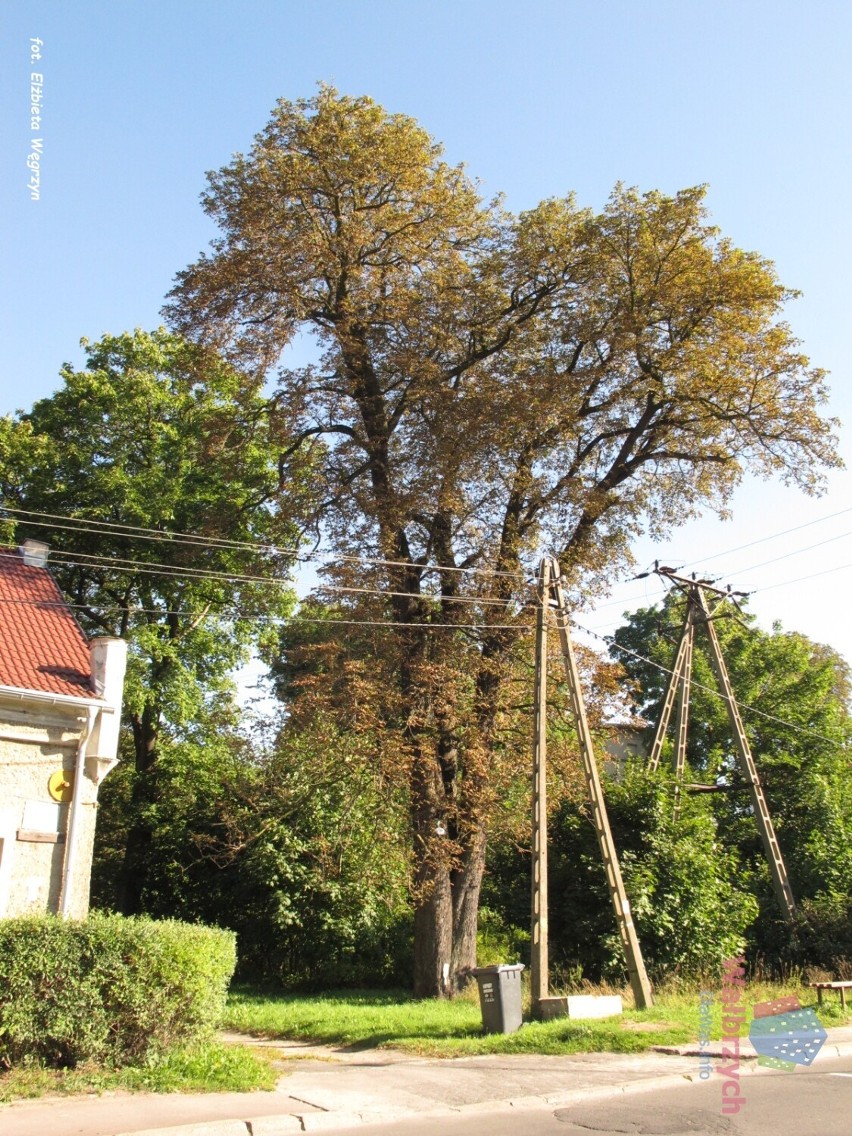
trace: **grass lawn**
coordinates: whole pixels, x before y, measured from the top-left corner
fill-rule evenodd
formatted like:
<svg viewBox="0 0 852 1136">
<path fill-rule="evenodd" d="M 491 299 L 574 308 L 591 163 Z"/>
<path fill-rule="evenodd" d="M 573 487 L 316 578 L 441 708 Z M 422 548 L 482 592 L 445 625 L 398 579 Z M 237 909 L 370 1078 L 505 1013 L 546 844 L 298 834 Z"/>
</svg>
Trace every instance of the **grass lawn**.
<svg viewBox="0 0 852 1136">
<path fill-rule="evenodd" d="M 643 1011 L 633 1009 L 629 990 L 621 991 L 626 1011 L 619 1017 L 578 1023 L 563 1019 L 545 1023 L 529 1022 L 513 1035 L 483 1035 L 476 987 L 453 1001 L 415 1000 L 402 991 L 344 991 L 319 995 L 274 995 L 244 988 L 231 991 L 224 1026 L 265 1038 L 283 1038 L 350 1047 L 389 1047 L 425 1056 L 448 1057 L 494 1053 L 568 1054 L 594 1052 L 637 1053 L 656 1045 L 676 1045 L 697 1041 L 700 990 L 669 988 L 658 991 L 654 1008 Z M 274 1053 L 246 1046 L 211 1042 L 171 1053 L 146 1066 L 112 1070 L 84 1066 L 73 1070 L 49 1070 L 33 1063 L 0 1073 L 0 1102 L 52 1094 L 98 1093 L 108 1091 L 190 1092 L 249 1091 L 274 1088 L 282 1072 Z M 745 1006 L 794 994 L 804 1006 L 815 1006 L 814 992 L 798 985 L 751 984 L 745 992 Z M 827 1027 L 852 1022 L 852 1015 L 840 1013 L 839 1002 L 832 1000 L 819 1014 Z M 714 990 L 712 1037 L 721 1037 L 719 992 Z M 615 992 L 588 987 L 584 993 Z"/>
<path fill-rule="evenodd" d="M 403 992 L 345 991 L 316 995 L 272 995 L 245 988 L 234 990 L 229 998 L 225 1023 L 229 1028 L 268 1038 L 285 1038 L 335 1045 L 367 1047 L 389 1047 L 426 1056 L 446 1057 L 492 1053 L 566 1054 L 592 1052 L 638 1053 L 658 1045 L 680 1045 L 698 1040 L 699 990 L 663 990 L 656 995 L 654 1008 L 642 1011 L 633 1010 L 629 991 L 622 992 L 626 1012 L 620 1017 L 576 1022 L 565 1018 L 547 1022 L 527 1022 L 519 1032 L 509 1035 L 483 1035 L 476 990 L 452 1001 L 414 1000 Z M 755 984 L 746 989 L 745 1006 L 783 996 L 796 995 L 804 1006 L 815 1005 L 814 992 L 796 985 Z M 844 1024 L 839 1008 L 825 1006 L 819 1015 L 826 1026 Z M 721 1038 L 721 1007 L 716 990 L 714 994 L 712 1037 Z"/>
<path fill-rule="evenodd" d="M 50 1070 L 38 1064 L 23 1065 L 0 1074 L 0 1102 L 58 1094 L 87 1094 L 118 1090 L 146 1092 L 244 1092 L 262 1089 L 273 1090 L 282 1070 L 273 1066 L 274 1055 L 248 1047 L 211 1042 L 187 1049 L 171 1052 L 150 1065 L 111 1070 L 93 1066 L 81 1066 L 72 1070 Z"/>
</svg>

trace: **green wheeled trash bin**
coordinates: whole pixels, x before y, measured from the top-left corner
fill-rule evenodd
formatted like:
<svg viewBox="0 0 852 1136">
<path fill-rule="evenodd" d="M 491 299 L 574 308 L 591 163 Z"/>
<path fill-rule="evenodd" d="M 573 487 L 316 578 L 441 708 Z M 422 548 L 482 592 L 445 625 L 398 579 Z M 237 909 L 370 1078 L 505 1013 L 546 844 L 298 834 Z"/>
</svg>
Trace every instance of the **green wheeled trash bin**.
<svg viewBox="0 0 852 1136">
<path fill-rule="evenodd" d="M 515 1033 L 522 1025 L 521 973 L 524 969 L 523 964 L 503 964 L 473 969 L 478 984 L 484 1033 Z"/>
</svg>

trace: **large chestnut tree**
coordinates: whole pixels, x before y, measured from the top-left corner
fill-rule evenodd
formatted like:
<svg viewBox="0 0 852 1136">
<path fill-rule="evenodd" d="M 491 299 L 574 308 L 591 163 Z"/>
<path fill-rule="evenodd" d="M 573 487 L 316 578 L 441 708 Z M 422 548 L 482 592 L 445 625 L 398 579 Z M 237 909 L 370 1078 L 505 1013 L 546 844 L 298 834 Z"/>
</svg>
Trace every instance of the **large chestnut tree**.
<svg viewBox="0 0 852 1136">
<path fill-rule="evenodd" d="M 279 102 L 251 150 L 210 175 L 202 205 L 221 230 L 210 251 L 179 274 L 166 311 L 181 334 L 219 348 L 258 383 L 276 373 L 275 405 L 291 442 L 278 454 L 282 473 L 308 456 L 315 472 L 317 530 L 331 554 L 373 557 L 383 564 L 342 561 L 341 583 L 385 592 L 370 601 L 378 615 L 392 624 L 393 694 L 404 738 L 398 766 L 409 792 L 415 904 L 415 991 L 422 995 L 450 993 L 475 960 L 476 920 L 489 814 L 496 800 L 494 739 L 502 709 L 506 654 L 513 650 L 527 595 L 522 573 L 543 548 L 557 552 L 574 592 L 601 584 L 629 559 L 630 540 L 642 529 L 660 533 L 706 507 L 721 508 L 746 473 L 775 474 L 813 492 L 825 467 L 836 463 L 830 424 L 820 414 L 825 388 L 780 317 L 790 295 L 764 257 L 735 247 L 707 222 L 701 187 L 670 196 L 618 187 L 601 213 L 579 207 L 571 196 L 548 200 L 517 216 L 481 198 L 464 170 L 443 161 L 440 146 L 412 119 L 324 87 L 311 100 Z M 282 364 L 282 352 L 301 332 L 317 343 L 317 364 L 299 369 Z"/>
</svg>

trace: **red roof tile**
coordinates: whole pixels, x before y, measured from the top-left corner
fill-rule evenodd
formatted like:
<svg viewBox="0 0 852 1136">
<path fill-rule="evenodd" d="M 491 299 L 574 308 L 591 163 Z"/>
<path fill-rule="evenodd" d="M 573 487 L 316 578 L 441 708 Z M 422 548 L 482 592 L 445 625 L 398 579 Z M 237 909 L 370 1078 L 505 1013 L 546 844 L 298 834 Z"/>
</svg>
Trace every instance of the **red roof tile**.
<svg viewBox="0 0 852 1136">
<path fill-rule="evenodd" d="M 0 684 L 48 693 L 90 698 L 94 696 L 91 686 L 88 643 L 48 570 L 26 565 L 17 549 L 0 548 Z"/>
</svg>

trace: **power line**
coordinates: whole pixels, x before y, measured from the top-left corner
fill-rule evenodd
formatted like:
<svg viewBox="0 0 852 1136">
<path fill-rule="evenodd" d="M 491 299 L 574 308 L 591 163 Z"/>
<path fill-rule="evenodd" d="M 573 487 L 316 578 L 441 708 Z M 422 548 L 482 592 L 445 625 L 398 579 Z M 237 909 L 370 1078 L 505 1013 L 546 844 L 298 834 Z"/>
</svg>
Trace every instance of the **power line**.
<svg viewBox="0 0 852 1136">
<path fill-rule="evenodd" d="M 82 532 L 92 535 L 127 535 L 135 539 L 186 545 L 214 550 L 247 550 L 275 555 L 287 555 L 302 563 L 321 563 L 327 568 L 336 561 L 323 561 L 318 557 L 297 555 L 296 550 L 271 544 L 231 541 L 224 538 L 201 537 L 197 534 L 150 529 L 120 523 L 72 517 L 58 514 L 21 509 L 3 504 L 2 511 L 24 518 L 31 517 L 65 521 L 62 525 L 40 520 L 31 523 L 69 533 Z M 425 573 L 444 572 L 470 573 L 509 578 L 527 583 L 527 577 L 522 573 L 475 567 L 427 566 L 405 561 L 388 560 L 376 557 L 358 557 L 344 554 L 337 557 L 337 561 L 383 566 L 415 568 Z M 689 562 L 695 564 L 770 540 L 844 514 L 852 510 L 847 508 L 798 526 L 769 535 L 727 551 Z M 504 606 L 508 601 L 495 597 L 438 597 L 427 594 L 420 598 L 465 603 Z M 218 574 L 207 570 L 207 578 L 224 582 L 268 582 L 284 584 L 270 577 Z M 752 590 L 762 592 L 802 582 L 852 566 L 843 565 Z M 161 572 L 178 578 L 204 578 L 206 570 L 164 565 Z M 597 604 L 595 610 L 624 605 L 653 598 L 647 592 Z M 411 594 L 325 585 L 326 590 L 362 594 L 407 596 Z M 764 564 L 775 562 L 841 538 L 833 538 L 784 555 Z M 152 566 L 140 561 L 125 560 L 121 563 L 138 565 L 138 571 L 153 575 Z M 95 554 L 70 554 L 54 548 L 52 556 L 88 556 L 92 567 L 96 562 Z M 122 571 L 113 558 L 102 557 L 100 562 Z M 70 564 L 87 565 L 77 560 L 66 560 Z M 756 565 L 740 571 L 751 571 L 764 565 Z"/>
<path fill-rule="evenodd" d="M 731 576 L 741 576 L 756 570 L 806 552 L 847 537 L 852 536 L 852 530 L 798 549 L 793 550 L 768 560 L 742 568 L 732 570 L 725 575 Z M 637 600 L 652 598 L 647 593 L 630 596 L 596 605 L 595 611 L 609 607 L 627 605 Z M 714 556 L 687 562 L 687 564 L 699 564 L 714 558 Z M 755 592 L 768 590 L 768 587 L 783 586 L 780 584 L 759 588 L 751 589 Z M 767 537 L 751 543 L 756 545 L 774 537 Z M 792 582 L 810 579 L 812 576 L 803 576 Z M 826 571 L 837 571 L 840 567 L 830 569 Z M 664 590 L 656 593 L 660 595 L 666 594 Z M 824 573 L 813 573 L 814 577 Z M 807 526 L 796 526 L 801 529 Z M 750 546 L 743 545 L 742 549 Z M 791 529 L 785 531 L 796 531 Z M 835 516 L 840 514 L 831 514 Z M 817 522 L 808 522 L 812 524 Z"/>
<path fill-rule="evenodd" d="M 530 623 L 496 624 L 410 622 L 379 620 L 357 620 L 333 617 L 284 616 L 238 613 L 238 618 L 284 626 L 295 623 L 323 624 L 388 628 L 416 628 L 466 630 L 510 630 L 528 633 L 533 629 Z M 572 617 L 571 622 L 580 631 L 668 675 L 674 674 L 671 669 L 619 644 L 612 636 L 603 636 L 584 626 Z M 41 609 L 67 609 L 90 612 L 94 607 L 106 608 L 102 605 L 18 599 L 0 596 L 0 604 L 29 606 Z M 837 745 L 837 739 L 832 739 L 785 720 L 735 699 L 736 705 L 741 709 L 822 741 Z M 208 612 L 179 609 L 134 607 L 127 609 L 119 608 L 115 610 L 132 614 L 177 615 L 192 618 L 207 616 Z M 691 685 L 720 699 L 725 698 L 721 693 L 693 680 Z"/>
<path fill-rule="evenodd" d="M 379 566 L 414 568 L 425 573 L 468 573 L 507 578 L 527 582 L 525 573 L 470 566 L 465 567 L 418 564 L 414 562 L 343 554 L 329 560 L 299 554 L 297 549 L 277 545 L 209 537 L 177 531 L 153 529 L 113 522 L 29 510 L 3 505 L 2 510 L 22 518 L 47 518 L 30 523 L 68 533 L 83 532 L 89 535 L 127 535 L 133 538 L 223 551 L 244 550 L 288 557 L 300 563 L 317 563 L 327 567 L 338 561 Z M 795 532 L 852 511 L 850 507 L 805 523 L 687 563 L 698 564 Z M 784 559 L 852 534 L 846 533 L 740 570 L 735 574 L 741 574 Z M 629 604 L 650 598 L 647 592 L 597 604 L 595 610 Z M 763 591 L 812 578 L 825 573 L 815 573 L 805 577 L 755 590 Z M 48 523 L 60 519 L 64 524 Z"/>
<path fill-rule="evenodd" d="M 280 547 L 276 545 L 242 541 L 235 541 L 220 537 L 205 537 L 197 534 L 127 525 L 122 523 L 104 521 L 94 518 L 79 518 L 66 515 L 20 509 L 5 504 L 0 507 L 3 511 L 23 518 L 22 522 L 71 533 L 84 532 L 93 535 L 128 536 L 134 539 L 148 540 L 225 550 L 246 550 L 270 552 L 283 555 L 288 553 L 297 559 L 308 559 L 298 556 L 298 548 Z M 64 521 L 62 525 L 40 520 L 28 522 L 28 518 L 47 518 L 51 521 Z"/>
<path fill-rule="evenodd" d="M 822 576 L 846 569 L 852 568 L 852 561 L 848 563 L 814 573 L 804 576 L 754 589 L 754 591 L 760 593 L 777 588 L 788 586 Z"/>
<path fill-rule="evenodd" d="M 801 583 L 829 574 L 852 568 L 852 561 L 827 569 L 779 582 L 750 589 L 749 595 L 760 594 L 768 591 Z M 644 596 L 630 597 L 600 605 L 595 608 L 595 612 L 605 607 L 628 605 L 632 599 L 647 599 L 652 597 Z M 664 590 L 657 594 L 662 597 L 666 594 Z"/>
<path fill-rule="evenodd" d="M 377 620 L 357 620 L 337 617 L 277 616 L 260 613 L 247 613 L 237 612 L 235 616 L 244 620 L 284 625 L 295 623 L 325 624 L 355 626 L 418 628 L 464 630 L 514 630 L 526 633 L 533 628 L 529 623 L 494 624 L 490 623 L 448 623 Z M 96 608 L 105 611 L 109 610 L 106 605 L 18 599 L 0 596 L 0 604 L 29 606 L 41 609 L 67 609 L 89 612 Z M 116 607 L 116 613 L 167 615 L 176 615 L 191 618 L 205 617 L 210 611 L 196 611 L 166 607 L 158 608 L 134 607 L 127 609 Z"/>
<path fill-rule="evenodd" d="M 193 580 L 235 584 L 255 583 L 270 584 L 280 588 L 292 588 L 292 581 L 266 576 L 220 572 L 188 566 L 174 565 L 123 558 L 107 557 L 94 554 L 67 552 L 63 550 L 54 550 L 52 554 L 55 558 L 61 558 L 60 565 L 69 567 L 98 568 L 129 574 L 141 574 L 157 576 L 166 579 Z M 345 594 L 358 594 L 378 596 L 407 598 L 434 602 L 506 607 L 510 600 L 497 597 L 483 596 L 445 596 L 432 593 L 415 593 L 329 584 L 323 586 L 324 590 Z M 17 553 L 0 553 L 0 557 L 17 559 Z"/>
<path fill-rule="evenodd" d="M 797 549 L 766 561 L 730 572 L 728 575 L 743 575 L 747 573 L 823 546 L 852 535 L 852 531 L 831 537 L 803 548 Z"/>
<path fill-rule="evenodd" d="M 658 596 L 665 594 L 665 589 L 658 588 L 655 592 L 650 595 L 646 592 L 640 595 L 625 597 L 620 599 L 607 601 L 603 603 L 595 605 L 595 611 L 610 607 L 628 605 L 637 600 L 646 600 L 653 599 L 655 594 Z"/>
<path fill-rule="evenodd" d="M 851 506 L 808 522 L 779 531 L 720 552 L 697 558 L 683 563 L 684 568 L 704 563 L 778 538 L 846 514 L 852 511 Z M 730 575 L 740 575 L 797 554 L 852 534 L 847 533 L 791 552 L 766 562 L 725 574 Z M 595 605 L 595 611 L 611 607 L 631 604 L 637 601 L 651 599 L 647 592 L 633 595 Z M 811 578 L 807 575 L 789 583 L 797 582 Z M 770 587 L 779 587 L 785 585 L 777 584 Z M 761 588 L 754 591 L 763 591 L 769 589 Z M 840 570 L 836 568 L 827 571 Z M 656 593 L 662 595 L 665 591 Z"/>
<path fill-rule="evenodd" d="M 287 625 L 291 623 L 334 624 L 352 626 L 392 627 L 467 630 L 511 630 L 529 632 L 532 625 L 520 623 L 504 624 L 412 622 L 380 620 L 356 620 L 334 617 L 285 616 L 238 613 L 239 618 L 253 621 Z M 572 618 L 571 622 L 582 632 L 669 675 L 673 674 L 672 670 L 620 644 L 611 636 L 603 636 L 581 624 Z M 18 599 L 0 597 L 0 603 L 24 605 L 44 609 L 63 608 L 89 612 L 98 607 L 105 609 L 106 605 Z M 191 618 L 205 617 L 210 612 L 168 608 L 146 608 L 134 606 L 130 608 L 117 607 L 116 611 L 132 614 L 178 615 Z M 831 739 L 761 710 L 735 700 L 739 708 L 818 739 L 835 744 L 836 739 Z M 721 699 L 723 695 L 714 689 L 693 681 L 693 686 Z M 253 581 L 283 583 L 266 577 L 245 577 Z M 18 554 L 0 553 L 3 559 L 19 559 Z M 409 595 L 404 593 L 373 592 L 374 595 Z M 140 570 L 135 567 L 121 568 L 116 566 L 117 570 L 130 572 Z M 225 577 L 226 582 L 240 581 L 241 577 Z M 208 578 L 222 579 L 221 573 L 216 575 Z M 477 602 L 474 597 L 469 602 Z"/>
<path fill-rule="evenodd" d="M 817 572 L 753 589 L 749 593 L 750 595 L 763 593 L 774 589 L 786 587 L 805 582 L 815 578 L 852 568 L 852 561 L 834 567 Z M 613 622 L 609 620 L 609 624 L 600 624 L 597 631 L 590 628 L 583 629 L 589 634 L 605 640 L 604 636 L 600 635 L 599 631 Z M 650 665 L 659 666 L 653 663 Z"/>
<path fill-rule="evenodd" d="M 803 582 L 852 567 L 852 562 L 846 563 L 788 580 L 755 588 L 749 590 L 749 595 L 758 594 L 781 587 L 789 586 L 798 583 Z"/>
<path fill-rule="evenodd" d="M 71 517 L 60 514 L 33 511 L 2 505 L 2 511 L 23 518 L 22 523 L 30 523 L 44 528 L 57 529 L 67 533 L 84 532 L 90 535 L 124 535 L 136 539 L 187 545 L 229 551 L 245 550 L 288 556 L 299 563 L 321 563 L 326 567 L 337 561 L 383 566 L 413 568 L 426 573 L 466 573 L 526 580 L 526 574 L 521 571 L 509 571 L 475 566 L 427 565 L 409 561 L 341 554 L 324 562 L 320 557 L 299 555 L 299 549 L 246 541 L 232 541 L 225 538 L 202 537 L 198 534 L 148 528 L 86 518 Z M 27 518 L 47 518 L 48 520 L 27 521 Z M 49 523 L 58 520 L 66 524 Z"/>
<path fill-rule="evenodd" d="M 740 551 L 758 544 L 767 542 L 822 522 L 852 512 L 852 506 L 787 529 L 771 534 L 721 552 L 714 553 L 709 556 L 688 561 L 682 566 L 686 567 L 705 562 Z"/>
<path fill-rule="evenodd" d="M 670 676 L 674 673 L 672 669 L 654 661 L 629 648 L 625 647 L 617 642 L 613 636 L 603 636 L 583 626 L 572 619 L 572 623 L 581 631 L 603 642 L 607 645 L 644 663 Z M 798 732 L 835 745 L 838 744 L 837 739 L 829 738 L 814 731 L 783 719 L 754 707 L 734 699 L 737 706 L 743 710 L 794 730 Z M 691 686 L 710 694 L 724 701 L 725 696 L 716 690 L 692 679 Z"/>
</svg>

